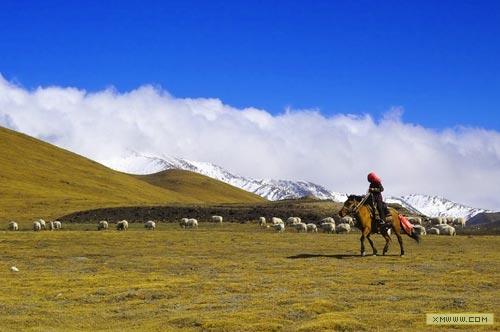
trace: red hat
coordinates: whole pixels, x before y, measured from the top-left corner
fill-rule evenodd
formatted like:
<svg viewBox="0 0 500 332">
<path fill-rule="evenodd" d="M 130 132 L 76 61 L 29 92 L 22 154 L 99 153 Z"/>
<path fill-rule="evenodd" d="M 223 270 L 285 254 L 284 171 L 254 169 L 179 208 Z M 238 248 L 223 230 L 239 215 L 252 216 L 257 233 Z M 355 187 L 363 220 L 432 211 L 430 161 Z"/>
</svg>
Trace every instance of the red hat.
<svg viewBox="0 0 500 332">
<path fill-rule="evenodd" d="M 380 177 L 377 176 L 375 172 L 370 172 L 367 177 L 368 181 L 371 183 L 377 183 L 377 184 L 381 183 L 381 181 Z"/>
</svg>

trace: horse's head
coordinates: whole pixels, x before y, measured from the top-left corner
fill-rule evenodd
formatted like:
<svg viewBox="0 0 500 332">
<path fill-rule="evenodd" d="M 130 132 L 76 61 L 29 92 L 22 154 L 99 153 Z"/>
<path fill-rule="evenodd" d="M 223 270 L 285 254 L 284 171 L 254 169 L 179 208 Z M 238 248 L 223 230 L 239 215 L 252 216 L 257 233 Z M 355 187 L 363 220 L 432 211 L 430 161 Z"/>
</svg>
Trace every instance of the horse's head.
<svg viewBox="0 0 500 332">
<path fill-rule="evenodd" d="M 338 213 L 340 217 L 343 217 L 350 214 L 354 212 L 354 210 L 358 204 L 359 204 L 360 200 L 358 200 L 358 196 L 354 195 L 350 195 L 346 201 L 345 201 L 343 206 L 339 213 Z"/>
</svg>

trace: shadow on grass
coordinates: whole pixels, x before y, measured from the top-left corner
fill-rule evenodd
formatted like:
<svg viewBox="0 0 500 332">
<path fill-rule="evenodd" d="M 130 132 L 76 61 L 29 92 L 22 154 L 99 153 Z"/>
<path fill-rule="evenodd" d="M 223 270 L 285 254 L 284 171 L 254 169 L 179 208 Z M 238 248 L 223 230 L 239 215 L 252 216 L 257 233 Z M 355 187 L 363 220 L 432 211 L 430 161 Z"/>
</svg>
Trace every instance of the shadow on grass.
<svg viewBox="0 0 500 332">
<path fill-rule="evenodd" d="M 299 255 L 289 256 L 288 255 L 287 259 L 305 259 L 322 257 L 339 259 L 354 258 L 361 258 L 372 257 L 372 255 L 368 254 L 364 257 L 359 254 L 333 254 L 329 255 L 321 254 L 297 254 Z M 384 256 L 400 256 L 398 255 L 392 255 L 388 254 Z M 376 255 L 379 256 L 383 256 L 381 255 Z"/>
</svg>

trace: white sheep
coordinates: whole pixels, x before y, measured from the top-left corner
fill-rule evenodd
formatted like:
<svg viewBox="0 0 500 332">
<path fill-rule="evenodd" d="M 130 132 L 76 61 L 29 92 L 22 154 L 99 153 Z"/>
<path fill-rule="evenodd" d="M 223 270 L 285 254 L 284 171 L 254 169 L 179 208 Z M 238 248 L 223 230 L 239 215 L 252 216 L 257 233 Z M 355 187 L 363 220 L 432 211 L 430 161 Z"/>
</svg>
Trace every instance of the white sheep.
<svg viewBox="0 0 500 332">
<path fill-rule="evenodd" d="M 41 219 L 38 220 L 38 221 L 41 227 L 41 229 L 45 229 L 44 230 L 46 229 L 46 224 L 45 220 Z"/>
<path fill-rule="evenodd" d="M 349 233 L 351 230 L 351 228 L 349 224 L 347 223 L 341 223 L 336 226 L 336 232 L 339 233 Z"/>
<path fill-rule="evenodd" d="M 318 230 L 316 224 L 312 223 L 308 223 L 307 225 L 306 223 L 307 228 L 307 232 L 318 232 Z"/>
<path fill-rule="evenodd" d="M 306 224 L 301 222 L 302 223 L 298 223 L 294 225 L 294 226 L 297 231 L 297 232 L 301 232 L 302 231 L 307 232 L 307 226 Z"/>
<path fill-rule="evenodd" d="M 128 228 L 128 221 L 124 220 L 120 220 L 122 221 L 117 222 L 116 227 L 117 230 L 121 230 L 126 231 Z"/>
<path fill-rule="evenodd" d="M 12 222 L 9 222 L 8 226 L 8 230 L 14 231 L 18 231 L 19 229 L 17 222 L 13 221 L 10 221 Z"/>
<path fill-rule="evenodd" d="M 211 217 L 212 222 L 217 223 L 221 223 L 222 225 L 223 221 L 223 218 L 224 217 L 215 215 Z"/>
<path fill-rule="evenodd" d="M 447 225 L 447 227 L 441 227 L 440 231 L 440 235 L 445 235 L 454 236 L 456 235 L 456 231 L 454 227 Z"/>
<path fill-rule="evenodd" d="M 262 227 L 266 226 L 266 218 L 264 217 L 259 217 L 259 226 Z"/>
<path fill-rule="evenodd" d="M 48 227 L 48 231 L 49 229 L 50 231 L 54 230 L 54 223 L 55 222 L 51 221 L 47 223 Z"/>
<path fill-rule="evenodd" d="M 39 221 L 35 221 L 33 224 L 33 231 L 41 231 L 42 227 Z"/>
<path fill-rule="evenodd" d="M 278 224 L 274 224 L 273 227 L 276 231 L 280 233 L 284 232 L 285 228 L 285 227 L 284 223 L 276 223 Z"/>
<path fill-rule="evenodd" d="M 147 229 L 151 230 L 155 230 L 156 226 L 156 223 L 154 221 L 150 220 L 144 223 L 144 227 Z"/>
<path fill-rule="evenodd" d="M 340 223 L 347 224 L 350 226 L 354 226 L 354 218 L 350 216 L 345 216 L 341 218 Z"/>
<path fill-rule="evenodd" d="M 294 225 L 295 225 L 301 222 L 301 219 L 297 217 L 289 217 L 285 223 L 287 226 Z"/>
<path fill-rule="evenodd" d="M 330 223 L 335 224 L 335 221 L 333 217 L 328 217 L 321 219 L 320 224 L 326 223 Z"/>
<path fill-rule="evenodd" d="M 422 225 L 422 219 L 419 217 L 409 217 L 407 218 L 410 223 L 414 225 Z"/>
<path fill-rule="evenodd" d="M 188 220 L 190 219 L 186 218 L 182 218 L 179 223 L 179 224 L 181 228 L 186 228 L 188 225 Z"/>
<path fill-rule="evenodd" d="M 430 234 L 438 235 L 440 234 L 440 230 L 438 228 L 434 227 L 433 227 L 429 229 L 427 233 Z"/>
<path fill-rule="evenodd" d="M 422 235 L 426 235 L 426 230 L 423 226 L 419 225 L 414 225 L 413 228 L 416 233 L 417 234 Z"/>
<path fill-rule="evenodd" d="M 62 229 L 62 225 L 61 221 L 56 220 L 55 222 L 54 220 L 54 228 L 55 230 Z"/>
<path fill-rule="evenodd" d="M 197 228 L 198 226 L 198 221 L 195 219 L 191 218 L 189 219 L 188 219 L 187 223 L 187 227 L 192 228 Z"/>
<path fill-rule="evenodd" d="M 336 228 L 334 223 L 328 222 L 324 222 L 320 224 L 320 228 L 322 229 L 324 233 L 334 233 Z"/>
<path fill-rule="evenodd" d="M 271 221 L 272 225 L 283 224 L 284 224 L 283 220 L 281 218 L 273 217 L 272 217 Z"/>
<path fill-rule="evenodd" d="M 464 218 L 462 217 L 458 217 L 453 220 L 453 226 L 461 226 L 462 228 L 465 227 L 466 222 Z"/>
<path fill-rule="evenodd" d="M 97 225 L 97 229 L 98 231 L 101 230 L 107 230 L 109 227 L 109 225 L 107 221 L 106 220 L 102 220 L 100 221 L 99 221 Z"/>
</svg>

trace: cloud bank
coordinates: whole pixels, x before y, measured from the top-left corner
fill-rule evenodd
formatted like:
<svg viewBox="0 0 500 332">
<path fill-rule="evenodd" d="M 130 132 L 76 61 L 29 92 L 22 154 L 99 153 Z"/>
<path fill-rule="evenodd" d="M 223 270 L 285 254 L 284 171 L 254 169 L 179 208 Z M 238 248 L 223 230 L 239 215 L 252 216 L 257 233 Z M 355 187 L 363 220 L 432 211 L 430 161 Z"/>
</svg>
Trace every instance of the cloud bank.
<svg viewBox="0 0 500 332">
<path fill-rule="evenodd" d="M 381 176 L 388 195 L 419 193 L 443 196 L 452 200 L 477 207 L 498 210 L 500 206 L 500 132 L 466 127 L 450 128 L 438 131 L 402 121 L 402 110 L 394 107 L 381 119 L 376 120 L 368 115 L 337 114 L 326 118 L 317 110 L 288 110 L 278 115 L 254 108 L 239 109 L 226 105 L 218 99 L 196 98 L 176 98 L 164 90 L 151 86 L 143 86 L 130 92 L 120 93 L 112 89 L 91 93 L 81 89 L 62 87 L 47 87 L 29 90 L 7 81 L 0 74 L 0 125 L 28 134 L 108 165 L 134 151 L 150 154 L 162 154 L 194 160 L 212 162 L 241 175 L 263 178 L 306 180 L 321 184 L 332 190 L 350 193 L 364 193 L 367 187 L 366 174 L 373 169 Z"/>
</svg>

